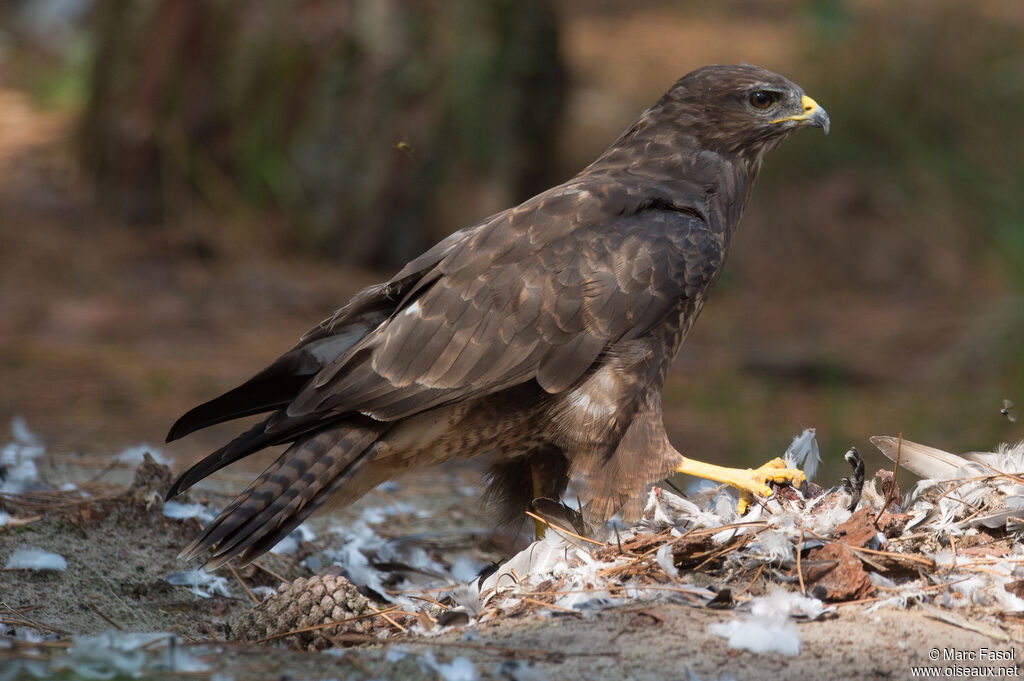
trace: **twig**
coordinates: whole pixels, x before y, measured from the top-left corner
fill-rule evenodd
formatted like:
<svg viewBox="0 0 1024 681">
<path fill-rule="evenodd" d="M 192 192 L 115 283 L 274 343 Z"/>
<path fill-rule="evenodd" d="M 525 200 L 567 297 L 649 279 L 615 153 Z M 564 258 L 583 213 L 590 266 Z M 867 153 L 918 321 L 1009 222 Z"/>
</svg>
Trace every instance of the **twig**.
<svg viewBox="0 0 1024 681">
<path fill-rule="evenodd" d="M 982 558 L 958 565 L 959 569 L 968 568 L 975 568 L 975 566 L 984 565 L 995 565 L 1003 562 L 1015 564 L 1024 563 L 1024 558 L 1000 557 L 1002 558 Z"/>
<path fill-rule="evenodd" d="M 377 609 L 372 604 L 368 606 L 376 613 L 380 615 L 384 619 L 391 624 L 397 628 L 403 633 L 407 633 L 407 629 L 386 614 L 386 612 Z"/>
<path fill-rule="evenodd" d="M 103 619 L 109 624 L 113 626 L 120 631 L 125 631 L 123 627 L 116 622 L 101 611 L 100 611 L 98 607 L 93 604 L 89 602 L 85 602 L 86 607 L 87 607 Z"/>
<path fill-rule="evenodd" d="M 666 535 L 665 541 L 660 543 L 641 554 L 629 554 L 635 556 L 633 560 L 628 564 L 615 566 L 600 571 L 596 574 L 603 576 L 608 576 L 623 571 L 627 570 L 641 562 L 648 556 L 657 552 L 662 546 L 674 540 Z M 690 535 L 689 531 L 676 539 L 681 539 Z"/>
<path fill-rule="evenodd" d="M 888 597 L 870 597 L 861 599 L 836 603 L 835 606 L 841 606 L 870 603 L 884 600 Z M 969 580 L 965 578 L 949 582 L 921 587 L 916 590 L 921 591 L 927 591 L 939 589 L 957 584 Z"/>
<path fill-rule="evenodd" d="M 11 528 L 24 526 L 38 521 L 44 517 L 41 515 L 36 515 L 32 516 L 25 516 L 21 517 L 9 516 L 6 524 L 0 527 L 0 533 L 6 528 Z"/>
<path fill-rule="evenodd" d="M 122 461 L 115 459 L 98 473 L 86 482 L 86 484 L 92 484 L 96 483 L 107 474 L 123 465 Z"/>
<path fill-rule="evenodd" d="M 939 499 L 948 499 L 960 503 L 973 511 L 975 516 L 981 512 L 981 508 L 970 503 L 960 498 L 951 495 L 962 487 L 973 481 L 965 479 L 954 482 L 958 483 L 954 485 L 940 495 Z M 980 479 L 987 480 L 991 480 L 1001 476 L 991 476 Z"/>
<path fill-rule="evenodd" d="M 678 542 L 684 539 L 716 534 L 732 529 L 757 528 L 766 528 L 770 526 L 767 522 L 761 521 L 753 521 L 755 522 L 736 523 L 710 528 L 692 529 L 677 537 L 666 537 L 664 541 L 635 557 L 632 562 L 625 565 L 616 566 L 599 571 L 597 574 L 601 576 L 609 576 L 618 572 L 626 571 L 644 560 L 648 556 L 657 552 L 665 543 Z"/>
<path fill-rule="evenodd" d="M 536 596 L 555 596 L 571 594 L 581 594 L 600 592 L 606 592 L 619 591 L 625 589 L 645 590 L 668 591 L 679 593 L 698 606 L 703 606 L 703 603 L 695 597 L 692 591 L 684 588 L 664 585 L 655 585 L 633 586 L 628 587 L 612 585 L 602 588 L 537 591 L 527 593 Z"/>
<path fill-rule="evenodd" d="M 220 638 L 214 633 L 209 625 L 206 621 L 200 621 L 201 625 L 207 634 L 212 640 L 216 642 L 220 642 Z"/>
<path fill-rule="evenodd" d="M 754 576 L 741 590 L 737 592 L 736 596 L 739 596 L 747 592 L 754 583 L 756 581 L 760 578 L 764 570 L 767 563 L 760 563 Z"/>
<path fill-rule="evenodd" d="M 569 613 L 578 616 L 583 614 L 572 608 L 549 603 L 528 597 L 523 597 L 519 600 L 526 602 L 545 607 Z"/>
<path fill-rule="evenodd" d="M 96 496 L 88 497 L 71 501 L 57 503 L 33 501 L 31 499 L 21 498 L 15 495 L 0 494 L 0 501 L 15 507 L 28 508 L 30 507 L 37 510 L 45 510 L 50 511 L 78 506 L 91 504 L 123 497 L 125 492 L 120 492 L 101 496 Z"/>
<path fill-rule="evenodd" d="M 801 595 L 806 596 L 806 589 L 803 577 L 801 561 L 802 546 L 803 546 L 805 537 L 803 528 L 801 528 L 801 538 L 800 543 L 797 547 L 796 552 L 796 566 Z"/>
<path fill-rule="evenodd" d="M 742 536 L 738 536 L 729 544 L 724 547 L 720 550 L 711 554 L 700 563 L 692 569 L 698 570 L 710 562 L 724 555 L 740 548 L 753 539 L 753 535 L 746 535 Z"/>
<path fill-rule="evenodd" d="M 249 597 L 255 604 L 259 604 L 260 601 L 253 592 L 246 584 L 237 570 L 230 562 L 224 564 L 249 596 Z"/>
<path fill-rule="evenodd" d="M 603 547 L 607 545 L 603 542 L 597 541 L 580 535 L 576 533 L 554 524 L 550 521 L 530 511 L 526 511 L 526 515 L 527 515 L 536 520 L 544 523 L 554 530 L 569 536 L 591 544 Z"/>
<path fill-rule="evenodd" d="M 902 431 L 898 432 L 898 440 L 896 456 L 894 463 L 892 483 L 887 493 L 885 502 L 873 521 L 876 526 L 882 514 L 884 514 L 894 499 L 896 490 L 898 489 L 897 478 L 901 456 L 902 442 Z"/>
<path fill-rule="evenodd" d="M 287 583 L 290 581 L 282 576 L 266 567 L 261 563 L 257 561 L 254 561 L 250 564 L 261 570 L 267 574 L 283 583 Z"/>
<path fill-rule="evenodd" d="M 979 464 L 995 473 L 994 477 L 1006 477 L 1020 484 L 1024 484 L 1024 480 L 1021 476 L 1010 473 L 1003 472 L 984 462 L 978 461 Z"/>
<path fill-rule="evenodd" d="M 371 677 L 375 676 L 369 668 L 349 652 L 346 652 L 340 656 L 340 659 L 346 661 L 354 667 Z M 333 637 L 329 637 L 334 642 Z"/>
<path fill-rule="evenodd" d="M 856 552 L 860 552 L 887 557 L 904 560 L 917 563 L 933 569 L 936 564 L 931 560 L 912 555 L 883 551 L 874 550 L 862 547 L 857 547 L 849 544 L 845 544 L 848 548 Z M 838 543 L 844 543 L 837 540 L 829 540 Z"/>
<path fill-rule="evenodd" d="M 972 571 L 979 572 L 996 576 L 1001 577 L 1006 577 L 1006 574 L 998 571 L 988 569 L 978 566 L 972 566 L 971 569 Z"/>
<path fill-rule="evenodd" d="M 445 610 L 451 610 L 451 607 L 446 605 L 435 599 L 419 596 L 409 596 L 410 599 L 416 600 L 420 600 L 435 605 L 444 609 Z"/>
<path fill-rule="evenodd" d="M 771 527 L 769 523 L 765 521 L 752 521 L 754 522 L 735 523 L 714 527 L 692 530 L 682 535 L 696 537 L 707 535 L 713 535 L 731 529 L 741 529 L 758 527 L 765 528 Z"/>
<path fill-rule="evenodd" d="M 0 605 L 17 617 L 19 623 L 29 625 L 44 631 L 48 631 L 62 635 L 70 635 L 70 632 L 54 627 L 40 623 L 23 614 L 19 613 L 9 606 L 6 602 L 0 601 Z M 4 618 L 9 624 L 12 620 L 9 618 Z"/>
</svg>

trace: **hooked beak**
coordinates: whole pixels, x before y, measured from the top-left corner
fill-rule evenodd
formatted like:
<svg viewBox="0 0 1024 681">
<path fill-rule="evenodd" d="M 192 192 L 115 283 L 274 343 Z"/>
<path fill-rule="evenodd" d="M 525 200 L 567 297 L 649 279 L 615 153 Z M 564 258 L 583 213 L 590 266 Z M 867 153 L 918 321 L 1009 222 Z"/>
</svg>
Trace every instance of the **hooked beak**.
<svg viewBox="0 0 1024 681">
<path fill-rule="evenodd" d="M 771 121 L 773 123 L 779 123 L 787 121 L 794 121 L 803 126 L 818 127 L 822 128 L 825 134 L 828 134 L 830 127 L 830 120 L 828 115 L 824 108 L 817 104 L 811 97 L 804 95 L 802 98 L 803 113 L 781 118 Z"/>
</svg>

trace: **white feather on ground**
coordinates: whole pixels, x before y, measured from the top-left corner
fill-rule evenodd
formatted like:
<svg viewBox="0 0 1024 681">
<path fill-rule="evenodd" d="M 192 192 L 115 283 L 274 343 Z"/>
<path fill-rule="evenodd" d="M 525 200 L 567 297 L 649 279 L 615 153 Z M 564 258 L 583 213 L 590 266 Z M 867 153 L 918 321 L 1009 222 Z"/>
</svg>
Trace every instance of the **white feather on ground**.
<svg viewBox="0 0 1024 681">
<path fill-rule="evenodd" d="M 971 452 L 962 456 L 907 440 L 884 436 L 875 436 L 870 439 L 885 456 L 923 478 L 903 501 L 905 507 L 915 517 L 912 526 L 920 524 L 933 525 L 933 530 L 960 533 L 971 527 L 982 526 L 992 529 L 1006 526 L 1007 522 L 1024 515 L 1024 486 L 1019 481 L 1024 469 L 1024 442 L 1013 445 L 1002 445 L 994 452 Z"/>
<path fill-rule="evenodd" d="M 813 480 L 816 475 L 817 469 L 821 461 L 820 451 L 816 439 L 816 428 L 807 428 L 799 435 L 795 437 L 782 457 L 788 468 L 798 468 L 804 472 L 808 480 Z"/>
<path fill-rule="evenodd" d="M 202 598 L 210 598 L 215 593 L 227 597 L 232 595 L 228 587 L 228 583 L 226 578 L 214 575 L 201 568 L 173 573 L 164 577 L 164 581 L 174 586 L 186 586 L 190 588 L 194 596 Z"/>
<path fill-rule="evenodd" d="M 67 571 L 67 561 L 63 556 L 34 547 L 26 545 L 22 545 L 15 549 L 8 559 L 4 569 L 15 570 L 54 571 Z"/>
</svg>

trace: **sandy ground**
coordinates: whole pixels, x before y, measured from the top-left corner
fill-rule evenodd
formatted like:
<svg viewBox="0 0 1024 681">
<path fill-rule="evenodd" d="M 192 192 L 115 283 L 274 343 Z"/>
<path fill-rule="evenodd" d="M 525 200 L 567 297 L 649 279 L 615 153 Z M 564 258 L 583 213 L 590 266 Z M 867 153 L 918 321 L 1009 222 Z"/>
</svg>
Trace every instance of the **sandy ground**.
<svg viewBox="0 0 1024 681">
<path fill-rule="evenodd" d="M 181 521 L 164 518 L 157 491 L 167 484 L 168 470 L 136 479 L 136 487 L 94 482 L 87 488 L 101 499 L 83 504 L 77 494 L 66 496 L 63 506 L 50 498 L 37 521 L 0 531 L 0 566 L 18 546 L 29 545 L 67 557 L 67 572 L 0 571 L 0 619 L 45 635 L 54 643 L 41 654 L 55 669 L 66 663 L 71 679 L 82 670 L 69 661 L 66 642 L 83 633 L 167 631 L 180 637 L 179 645 L 206 666 L 206 671 L 183 674 L 183 678 L 213 678 L 215 672 L 237 679 L 444 679 L 423 661 L 429 653 L 441 666 L 466 657 L 476 676 L 447 678 L 570 680 L 725 678 L 760 680 L 768 678 L 813 679 L 912 679 L 914 667 L 938 665 L 940 675 L 971 674 L 970 667 L 991 666 L 1001 674 L 1020 675 L 1024 622 L 961 609 L 949 616 L 962 619 L 961 627 L 931 618 L 931 606 L 866 611 L 870 604 L 841 605 L 820 620 L 797 624 L 802 649 L 796 656 L 731 649 L 723 638 L 709 633 L 710 624 L 745 617 L 734 610 L 695 607 L 668 602 L 648 602 L 597 611 L 565 613 L 553 610 L 510 616 L 482 624 L 425 633 L 400 633 L 381 623 L 387 639 L 327 653 L 301 652 L 271 643 L 255 645 L 237 641 L 237 624 L 254 605 L 243 587 L 278 586 L 277 574 L 289 579 L 310 574 L 297 560 L 316 551 L 317 539 L 294 556 L 269 555 L 237 573 L 221 568 L 230 596 L 197 597 L 186 587 L 169 585 L 163 578 L 188 567 L 174 556 L 201 527 L 196 519 Z M 484 534 L 471 531 L 479 516 L 452 513 L 465 504 L 451 498 L 451 490 L 465 483 L 464 471 L 449 470 L 432 477 L 423 488 L 413 485 L 393 490 L 388 501 L 414 501 L 434 519 L 409 521 L 407 528 L 427 538 L 432 521 L 450 524 L 448 545 L 433 547 L 438 557 L 470 551 L 483 558 L 499 556 Z M 17 643 L 12 649 L 0 648 L 0 670 L 41 656 L 38 648 Z M 949 660 L 950 655 L 1003 656 L 1009 660 Z M 192 496 L 197 500 L 221 501 L 225 495 L 209 489 Z M 353 515 L 382 500 L 380 495 L 347 512 Z M 76 469 L 76 477 L 95 476 L 95 470 Z M 682 580 L 702 579 L 699 574 L 683 572 Z M 16 506 L 17 516 L 26 516 L 27 507 Z M 119 470 L 112 475 L 123 477 L 131 471 Z M 176 675 L 162 670 L 159 679 Z"/>
</svg>

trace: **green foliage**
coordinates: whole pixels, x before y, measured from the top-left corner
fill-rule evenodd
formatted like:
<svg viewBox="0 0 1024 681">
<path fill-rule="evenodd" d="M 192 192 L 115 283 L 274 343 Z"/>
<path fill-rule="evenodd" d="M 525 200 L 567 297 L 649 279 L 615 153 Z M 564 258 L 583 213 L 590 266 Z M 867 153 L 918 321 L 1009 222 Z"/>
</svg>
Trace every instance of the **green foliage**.
<svg viewBox="0 0 1024 681">
<path fill-rule="evenodd" d="M 0 54 L 0 69 L 6 69 L 5 75 L 11 83 L 26 91 L 31 97 L 34 104 L 43 109 L 79 110 L 86 100 L 88 89 L 89 41 L 79 36 L 69 44 L 65 45 L 59 54 L 46 53 L 32 47 L 17 46 L 10 49 L 11 55 Z M 0 34 L 0 52 L 6 51 Z"/>
</svg>

